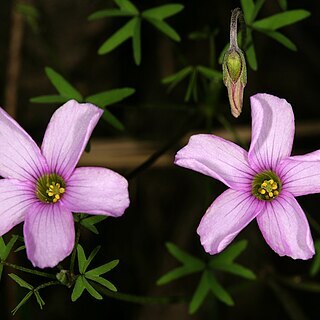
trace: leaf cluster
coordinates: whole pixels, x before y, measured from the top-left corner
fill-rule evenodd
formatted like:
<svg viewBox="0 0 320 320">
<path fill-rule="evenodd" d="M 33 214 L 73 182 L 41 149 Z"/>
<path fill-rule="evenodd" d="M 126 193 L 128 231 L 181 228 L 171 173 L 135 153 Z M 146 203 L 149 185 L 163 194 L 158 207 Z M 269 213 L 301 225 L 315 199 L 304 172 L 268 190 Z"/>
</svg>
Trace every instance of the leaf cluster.
<svg viewBox="0 0 320 320">
<path fill-rule="evenodd" d="M 235 259 L 244 251 L 247 246 L 247 240 L 242 240 L 232 245 L 222 253 L 213 257 L 208 261 L 204 261 L 184 251 L 171 242 L 166 244 L 167 249 L 172 256 L 179 261 L 182 265 L 170 271 L 162 276 L 157 282 L 158 285 L 163 285 L 183 277 L 196 273 L 201 273 L 200 279 L 189 304 L 189 313 L 192 314 L 196 312 L 201 306 L 210 292 L 220 301 L 230 306 L 234 305 L 234 301 L 226 289 L 223 288 L 217 279 L 216 274 L 217 271 L 221 271 L 233 274 L 251 280 L 255 279 L 255 276 L 253 272 L 247 268 L 234 262 Z"/>
</svg>

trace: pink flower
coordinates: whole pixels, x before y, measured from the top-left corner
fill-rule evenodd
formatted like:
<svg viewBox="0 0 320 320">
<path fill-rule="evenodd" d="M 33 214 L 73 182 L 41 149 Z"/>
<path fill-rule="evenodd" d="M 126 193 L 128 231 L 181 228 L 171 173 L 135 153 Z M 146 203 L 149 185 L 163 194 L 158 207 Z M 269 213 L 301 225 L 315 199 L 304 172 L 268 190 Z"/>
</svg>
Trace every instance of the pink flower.
<svg viewBox="0 0 320 320">
<path fill-rule="evenodd" d="M 44 137 L 41 150 L 31 138 L 4 110 L 0 108 L 0 173 L 5 179 L 0 180 L 0 237 L 20 222 L 24 221 L 24 236 L 27 254 L 33 265 L 41 268 L 54 266 L 70 254 L 73 248 L 75 239 L 74 224 L 72 212 L 83 212 L 117 217 L 122 215 L 129 204 L 128 191 L 128 184 L 125 178 L 108 169 L 88 167 L 75 168 L 93 130 L 104 111 L 91 104 L 80 104 L 75 101 L 71 100 L 58 109 L 51 118 Z"/>
<path fill-rule="evenodd" d="M 235 144 L 213 135 L 203 134 L 192 136 L 188 144 L 177 153 L 175 163 L 180 166 L 194 170 L 219 180 L 230 187 L 216 199 L 208 209 L 201 221 L 197 231 L 200 236 L 202 245 L 208 253 L 213 254 L 221 252 L 237 235 L 244 228 L 255 218 L 266 241 L 273 250 L 281 256 L 289 256 L 295 259 L 310 259 L 314 254 L 314 247 L 308 222 L 303 211 L 294 197 L 320 192 L 320 150 L 301 156 L 290 156 L 294 137 L 294 116 L 291 106 L 287 101 L 268 94 L 258 94 L 251 97 L 252 119 L 252 139 L 249 153 Z"/>
</svg>

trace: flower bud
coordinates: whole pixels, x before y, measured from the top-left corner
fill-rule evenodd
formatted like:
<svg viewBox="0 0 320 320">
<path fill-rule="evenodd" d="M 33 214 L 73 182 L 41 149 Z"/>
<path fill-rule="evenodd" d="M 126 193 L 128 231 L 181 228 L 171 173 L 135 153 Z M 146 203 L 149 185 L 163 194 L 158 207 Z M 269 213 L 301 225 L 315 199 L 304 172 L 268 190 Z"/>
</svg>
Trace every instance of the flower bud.
<svg viewBox="0 0 320 320">
<path fill-rule="evenodd" d="M 230 47 L 228 51 L 225 53 L 223 61 L 223 81 L 228 91 L 228 95 L 231 108 L 231 112 L 233 116 L 237 118 L 240 114 L 242 109 L 243 94 L 244 88 L 247 82 L 246 65 L 244 55 L 242 51 L 238 48 Z"/>
</svg>

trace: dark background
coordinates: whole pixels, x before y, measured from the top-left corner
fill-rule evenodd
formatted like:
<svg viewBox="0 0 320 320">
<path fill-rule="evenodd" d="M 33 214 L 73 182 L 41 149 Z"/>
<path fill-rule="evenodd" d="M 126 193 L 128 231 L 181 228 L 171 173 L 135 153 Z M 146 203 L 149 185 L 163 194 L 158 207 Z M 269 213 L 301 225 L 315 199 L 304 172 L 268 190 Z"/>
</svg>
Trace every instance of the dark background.
<svg viewBox="0 0 320 320">
<path fill-rule="evenodd" d="M 104 40 L 125 23 L 127 18 L 111 18 L 90 22 L 86 20 L 90 14 L 109 5 L 109 1 L 95 0 L 34 0 L 30 3 L 38 9 L 40 14 L 38 31 L 34 30 L 24 22 L 20 54 L 14 63 L 20 64 L 15 90 L 6 96 L 8 85 L 9 49 L 13 4 L 6 0 L 0 4 L 0 102 L 5 108 L 14 94 L 17 100 L 14 115 L 20 124 L 40 143 L 47 124 L 57 106 L 31 104 L 28 99 L 35 96 L 56 93 L 45 74 L 44 67 L 49 66 L 59 72 L 85 95 L 120 87 L 132 87 L 137 90 L 134 95 L 109 109 L 127 126 L 125 132 L 118 132 L 101 120 L 94 133 L 93 138 L 146 141 L 155 146 L 165 144 L 183 128 L 186 132 L 208 132 L 208 126 L 201 113 L 201 103 L 182 102 L 187 84 L 181 84 L 169 94 L 161 83 L 161 78 L 178 71 L 186 64 L 208 64 L 208 42 L 188 40 L 188 34 L 209 25 L 212 29 L 219 28 L 215 43 L 218 55 L 228 40 L 230 11 L 241 4 L 237 1 L 187 0 L 183 11 L 168 20 L 181 36 L 181 43 L 175 43 L 146 23 L 142 24 L 142 64 L 138 67 L 133 62 L 131 40 L 107 55 L 99 56 L 97 50 Z M 225 188 L 222 183 L 196 173 L 177 167 L 169 162 L 164 165 L 155 165 L 130 179 L 131 206 L 121 219 L 108 219 L 99 225 L 100 236 L 85 231 L 81 237 L 81 243 L 88 253 L 98 244 L 104 246 L 96 260 L 97 265 L 118 258 L 121 264 L 107 276 L 121 292 L 145 295 L 171 295 L 180 294 L 192 296 L 199 276 L 192 276 L 158 288 L 155 283 L 160 276 L 179 264 L 166 252 L 164 242 L 169 241 L 198 256 L 206 257 L 195 230 L 207 207 Z M 64 287 L 44 289 L 42 295 L 46 303 L 42 312 L 32 298 L 16 315 L 15 319 L 75 319 L 81 318 L 102 319 L 271 319 L 318 319 L 320 294 L 284 288 L 280 293 L 268 280 L 269 273 L 307 278 L 310 265 L 310 261 L 297 261 L 279 257 L 267 246 L 254 222 L 240 234 L 239 239 L 249 239 L 249 247 L 238 261 L 258 274 L 258 281 L 248 281 L 224 274 L 220 278 L 222 284 L 229 289 L 235 301 L 235 307 L 227 307 L 210 296 L 198 313 L 189 317 L 187 304 L 157 305 L 142 306 L 106 298 L 98 302 L 86 293 L 75 303 L 71 303 L 71 292 Z M 255 72 L 248 68 L 248 83 L 245 91 L 243 115 L 235 121 L 229 113 L 226 90 L 222 90 L 215 108 L 235 126 L 242 125 L 250 129 L 250 117 L 249 96 L 259 92 L 267 92 L 287 99 L 293 106 L 297 123 L 302 129 L 297 133 L 293 153 L 302 154 L 319 148 L 320 128 L 319 79 L 320 70 L 319 55 L 319 18 L 320 6 L 318 1 L 289 1 L 289 9 L 299 8 L 309 10 L 312 16 L 305 20 L 282 30 L 298 47 L 298 52 L 292 52 L 262 34 L 253 33 L 259 69 Z M 0 320 L 11 319 L 10 312 L 26 291 L 15 289 L 16 285 L 5 273 L 0 286 Z M 299 204 L 319 222 L 319 194 L 299 198 Z M 266 17 L 280 11 L 277 1 L 269 0 L 262 8 L 258 18 Z M 129 155 L 127 164 L 120 167 L 117 163 L 108 163 L 108 167 L 125 175 L 133 169 Z M 163 1 L 134 1 L 140 10 L 167 3 Z M 183 139 L 175 142 L 166 155 L 173 161 L 174 153 L 187 141 Z M 15 262 L 31 268 L 22 251 L 14 256 Z M 211 130 L 221 129 L 219 122 L 211 118 Z M 288 315 L 288 308 L 296 314 L 296 318 Z M 21 225 L 13 230 L 21 235 Z M 283 300 L 283 292 L 291 298 Z M 24 276 L 33 283 L 38 280 Z M 134 153 L 143 152 L 138 146 Z M 320 236 L 313 231 L 314 240 Z M 310 122 L 314 129 L 308 130 Z"/>
</svg>

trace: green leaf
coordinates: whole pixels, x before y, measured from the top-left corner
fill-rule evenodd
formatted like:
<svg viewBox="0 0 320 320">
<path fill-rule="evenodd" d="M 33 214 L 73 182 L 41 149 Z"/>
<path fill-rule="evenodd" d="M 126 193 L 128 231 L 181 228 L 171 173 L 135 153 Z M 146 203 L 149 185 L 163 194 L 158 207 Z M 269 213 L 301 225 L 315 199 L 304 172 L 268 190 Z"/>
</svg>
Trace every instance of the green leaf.
<svg viewBox="0 0 320 320">
<path fill-rule="evenodd" d="M 135 27 L 136 19 L 134 18 L 130 20 L 102 44 L 98 51 L 98 54 L 102 55 L 110 52 L 116 48 L 121 44 L 131 37 L 132 37 L 134 28 Z"/>
<path fill-rule="evenodd" d="M 138 14 L 139 12 L 135 5 L 131 2 L 128 0 L 114 0 L 117 5 L 119 6 L 121 10 L 126 11 L 132 12 L 134 14 Z"/>
<path fill-rule="evenodd" d="M 186 67 L 174 74 L 169 76 L 162 79 L 162 83 L 164 84 L 168 84 L 171 83 L 168 90 L 170 91 L 171 90 L 180 82 L 185 78 L 192 72 L 193 68 L 191 66 L 187 66 L 189 67 Z"/>
<path fill-rule="evenodd" d="M 166 4 L 168 5 L 164 5 L 149 9 L 142 12 L 142 16 L 145 17 L 152 18 L 160 20 L 170 17 L 176 14 L 184 9 L 184 6 L 180 4 Z"/>
<path fill-rule="evenodd" d="M 170 38 L 175 41 L 179 41 L 181 40 L 179 35 L 170 25 L 165 22 L 164 21 L 151 18 L 146 18 L 148 22 L 152 24 L 153 26 L 166 35 Z"/>
<path fill-rule="evenodd" d="M 106 219 L 108 217 L 106 216 L 98 215 L 100 216 L 91 216 L 91 217 L 80 220 L 80 224 L 92 232 L 96 234 L 99 234 L 98 229 L 94 225 Z"/>
<path fill-rule="evenodd" d="M 267 30 L 260 29 L 258 30 L 268 36 L 277 41 L 289 49 L 293 51 L 297 51 L 297 48 L 295 44 L 289 39 L 281 33 L 280 32 Z"/>
<path fill-rule="evenodd" d="M 85 288 L 84 281 L 83 282 L 84 278 L 83 276 L 78 276 L 75 283 L 71 297 L 72 302 L 75 302 L 82 294 Z"/>
<path fill-rule="evenodd" d="M 251 17 L 251 21 L 250 22 L 254 21 L 255 20 L 257 16 L 260 11 L 261 8 L 265 2 L 265 0 L 257 0 L 255 4 L 255 7 Z"/>
<path fill-rule="evenodd" d="M 242 266 L 234 263 L 230 264 L 226 264 L 213 261 L 210 264 L 211 267 L 217 270 L 228 272 L 245 278 L 248 279 L 252 280 L 256 279 L 256 277 L 254 273 L 249 269 Z"/>
<path fill-rule="evenodd" d="M 224 263 L 228 262 L 229 263 L 233 262 L 235 258 L 239 256 L 246 248 L 248 244 L 247 240 L 241 240 L 231 245 L 225 250 L 221 253 L 220 254 L 213 257 L 210 263 L 210 267 L 211 265 L 211 263 Z"/>
<path fill-rule="evenodd" d="M 309 273 L 311 277 L 315 277 L 318 273 L 320 269 L 320 240 L 316 240 L 315 243 L 315 248 L 316 254 L 313 259 L 312 262 Z"/>
<path fill-rule="evenodd" d="M 189 82 L 186 94 L 184 99 L 186 102 L 190 100 L 191 94 L 194 90 L 194 87 L 197 86 L 196 80 L 197 76 L 197 72 L 196 68 L 194 68 L 189 80 Z"/>
<path fill-rule="evenodd" d="M 247 60 L 248 63 L 252 70 L 253 69 L 255 72 L 258 68 L 258 66 L 255 51 L 253 42 L 251 32 L 250 33 L 248 32 L 247 36 L 249 43 L 249 44 L 245 52 Z"/>
<path fill-rule="evenodd" d="M 117 266 L 119 262 L 119 260 L 114 260 L 110 262 L 96 268 L 86 272 L 86 276 L 99 276 L 103 274 L 108 272 Z"/>
<path fill-rule="evenodd" d="M 20 246 L 14 251 L 16 253 L 26 249 L 26 246 L 24 245 Z"/>
<path fill-rule="evenodd" d="M 40 309 L 42 310 L 44 305 L 45 305 L 45 303 L 41 296 L 40 297 L 39 291 L 34 291 L 35 296 L 38 304 L 39 304 Z"/>
<path fill-rule="evenodd" d="M 132 39 L 133 47 L 134 58 L 136 65 L 140 65 L 141 61 L 141 18 L 135 18 L 135 25 L 134 27 Z"/>
<path fill-rule="evenodd" d="M 203 303 L 210 290 L 209 285 L 208 287 L 206 272 L 203 272 L 200 280 L 195 292 L 194 292 L 193 296 L 189 305 L 189 314 L 194 314 L 199 308 Z"/>
<path fill-rule="evenodd" d="M 204 268 L 205 267 L 205 263 L 201 260 L 195 257 L 184 251 L 174 244 L 169 242 L 166 244 L 167 249 L 172 256 L 176 258 L 180 262 L 189 266 L 192 266 L 199 269 L 200 270 Z"/>
<path fill-rule="evenodd" d="M 84 251 L 84 250 L 80 244 L 78 244 L 77 247 L 77 252 L 78 262 L 79 270 L 80 274 L 84 274 L 85 270 L 85 266 L 87 261 L 86 258 Z"/>
<path fill-rule="evenodd" d="M 12 249 L 19 237 L 18 235 L 13 235 L 7 245 L 6 248 L 4 256 L 2 258 L 2 260 L 8 259 L 7 258 L 9 255 Z"/>
<path fill-rule="evenodd" d="M 105 109 L 102 117 L 103 119 L 115 128 L 121 131 L 123 131 L 125 128 L 123 124 L 109 111 L 106 109 Z"/>
<path fill-rule="evenodd" d="M 200 65 L 201 66 L 197 66 L 197 69 L 201 75 L 202 74 L 205 77 L 209 79 L 223 80 L 222 79 L 222 72 L 209 68 L 205 67 Z"/>
<path fill-rule="evenodd" d="M 85 272 L 89 265 L 92 261 L 93 259 L 99 251 L 101 247 L 100 245 L 96 247 L 91 253 L 86 261 L 84 265 L 84 271 L 82 272 Z"/>
<path fill-rule="evenodd" d="M 69 100 L 69 98 L 59 95 L 45 95 L 36 97 L 30 99 L 30 102 L 35 103 L 64 103 Z"/>
<path fill-rule="evenodd" d="M 6 247 L 5 243 L 2 236 L 1 238 L 0 236 L 0 259 L 2 260 L 5 255 Z"/>
<path fill-rule="evenodd" d="M 90 21 L 104 18 L 109 17 L 127 16 L 131 16 L 135 14 L 131 12 L 123 10 L 115 9 L 103 9 L 105 10 L 100 10 L 95 12 L 88 17 L 89 22 Z"/>
<path fill-rule="evenodd" d="M 206 271 L 205 272 L 208 284 L 213 294 L 221 301 L 230 306 L 234 306 L 234 302 L 232 298 L 229 294 L 218 282 L 213 274 L 213 273 Z"/>
<path fill-rule="evenodd" d="M 94 104 L 100 107 L 101 108 L 105 108 L 105 107 L 119 102 L 123 100 L 129 96 L 135 93 L 135 89 L 126 87 L 122 88 L 105 91 L 90 96 L 85 99 L 86 101 Z"/>
<path fill-rule="evenodd" d="M 86 289 L 92 297 L 93 297 L 98 300 L 102 300 L 103 298 L 91 285 L 84 277 L 83 279 L 83 283 Z"/>
<path fill-rule="evenodd" d="M 16 313 L 20 308 L 21 307 L 27 302 L 32 295 L 34 293 L 31 291 L 26 294 L 26 295 L 15 308 L 11 311 L 14 316 Z"/>
<path fill-rule="evenodd" d="M 278 0 L 278 2 L 282 10 L 285 11 L 287 10 L 287 0 Z"/>
<path fill-rule="evenodd" d="M 252 16 L 254 11 L 255 6 L 253 0 L 241 0 L 241 4 L 243 11 L 246 23 L 249 24 L 250 24 L 252 20 Z"/>
<path fill-rule="evenodd" d="M 197 268 L 184 265 L 184 266 L 179 267 L 172 270 L 160 277 L 157 281 L 157 285 L 163 285 L 171 282 L 187 275 L 198 272 L 202 270 L 202 268 Z"/>
<path fill-rule="evenodd" d="M 117 288 L 109 281 L 101 277 L 97 276 L 87 275 L 86 273 L 86 278 L 87 278 L 98 283 L 102 285 L 108 289 L 114 292 L 117 292 Z"/>
<path fill-rule="evenodd" d="M 33 290 L 33 286 L 28 283 L 24 280 L 15 274 L 11 273 L 9 275 L 10 279 L 11 278 L 20 286 L 27 289 L 32 290 Z"/>
<path fill-rule="evenodd" d="M 82 95 L 65 79 L 58 73 L 51 68 L 47 67 L 46 66 L 45 71 L 47 76 L 51 82 L 53 86 L 57 89 L 61 96 L 66 97 L 70 99 L 74 99 L 78 101 L 80 103 L 83 99 Z"/>
<path fill-rule="evenodd" d="M 306 18 L 310 16 L 310 12 L 309 12 L 305 10 L 300 9 L 296 10 L 292 10 L 276 14 L 270 17 L 262 19 L 262 20 L 255 21 L 252 25 L 253 28 L 261 29 L 276 30 L 283 27 L 293 24 Z"/>
</svg>

